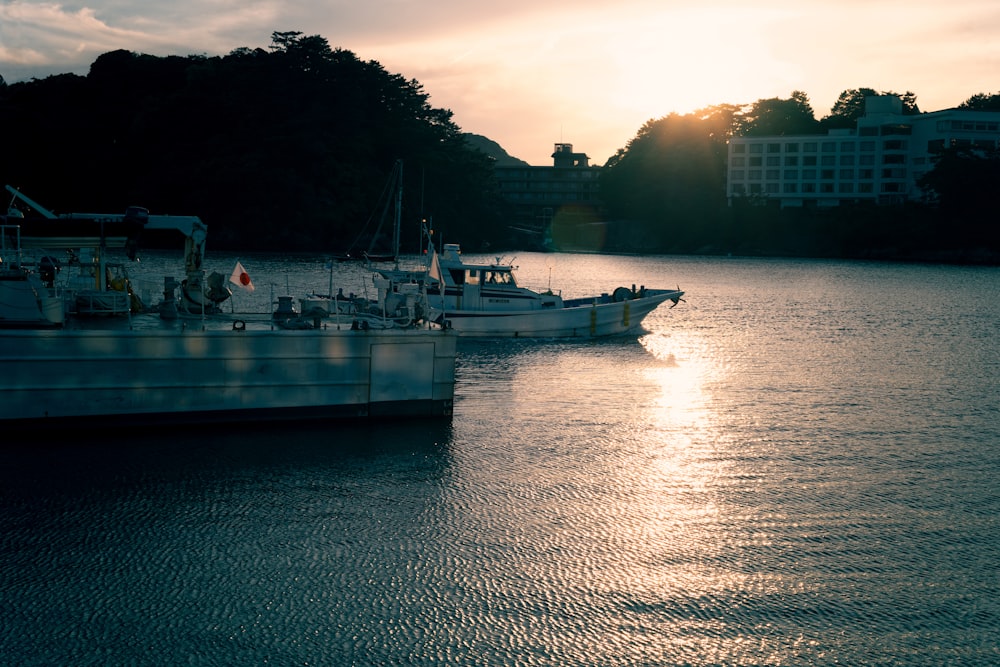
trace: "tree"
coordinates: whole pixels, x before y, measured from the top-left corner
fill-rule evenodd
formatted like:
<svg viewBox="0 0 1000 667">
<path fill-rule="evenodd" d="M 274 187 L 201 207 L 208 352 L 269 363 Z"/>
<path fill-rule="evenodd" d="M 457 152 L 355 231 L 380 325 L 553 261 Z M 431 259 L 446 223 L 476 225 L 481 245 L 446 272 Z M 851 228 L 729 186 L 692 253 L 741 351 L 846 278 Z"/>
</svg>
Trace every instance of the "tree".
<svg viewBox="0 0 1000 667">
<path fill-rule="evenodd" d="M 907 115 L 915 115 L 920 113 L 916 100 L 916 95 L 909 91 L 902 95 L 892 92 L 878 92 L 871 88 L 858 88 L 843 91 L 831 109 L 831 113 L 820 120 L 823 129 L 852 129 L 856 127 L 857 120 L 865 115 L 865 98 L 883 95 L 893 95 L 899 97 L 902 101 L 902 114 Z"/>
<path fill-rule="evenodd" d="M 731 134 L 735 106 L 724 105 L 685 115 L 672 114 L 646 123 L 624 149 L 619 151 L 609 161 L 601 179 L 602 197 L 614 217 L 636 220 L 646 231 L 647 249 L 691 250 L 717 237 L 721 211 L 725 206 L 725 189 L 726 141 Z"/>
<path fill-rule="evenodd" d="M 758 100 L 745 111 L 736 118 L 738 126 L 736 133 L 747 136 L 777 136 L 811 134 L 818 132 L 819 128 L 807 96 L 803 91 L 793 91 L 788 99 L 784 100 L 776 98 Z"/>
<path fill-rule="evenodd" d="M 404 213 L 412 222 L 425 212 L 457 232 L 492 241 L 504 232 L 494 212 L 496 188 L 487 158 L 467 148 L 450 110 L 433 108 L 419 82 L 388 72 L 376 61 L 363 61 L 350 51 L 332 48 L 323 37 L 275 32 L 271 49 L 237 48 L 225 56 L 156 57 L 120 50 L 98 56 L 86 77 L 66 75 L 0 88 L 0 120 L 13 129 L 6 148 L 19 157 L 0 166 L 4 182 L 16 184 L 54 210 L 118 210 L 135 203 L 155 211 L 185 211 L 200 215 L 212 229 L 213 248 L 345 250 L 372 211 L 393 164 L 401 158 L 409 174 L 422 174 L 404 179 Z M 415 251 L 419 240 L 415 221 L 405 242 Z"/>
<path fill-rule="evenodd" d="M 1000 93 L 992 94 L 978 93 L 968 98 L 964 103 L 960 104 L 958 108 L 980 111 L 1000 111 Z"/>
<path fill-rule="evenodd" d="M 967 247 L 971 245 L 985 246 L 993 250 L 1000 251 L 1000 230 L 995 221 L 995 194 L 1000 188 L 1000 149 L 957 146 L 943 149 L 934 159 L 934 168 L 919 179 L 918 184 L 932 201 L 939 206 L 944 228 L 941 237 L 944 242 Z"/>
</svg>

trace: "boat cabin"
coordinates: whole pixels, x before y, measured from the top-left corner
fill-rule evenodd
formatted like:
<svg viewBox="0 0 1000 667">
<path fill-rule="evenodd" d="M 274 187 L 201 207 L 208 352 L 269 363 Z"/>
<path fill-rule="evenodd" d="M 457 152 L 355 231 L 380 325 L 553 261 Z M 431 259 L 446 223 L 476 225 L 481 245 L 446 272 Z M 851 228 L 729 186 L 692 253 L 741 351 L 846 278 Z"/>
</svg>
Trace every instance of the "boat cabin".
<svg viewBox="0 0 1000 667">
<path fill-rule="evenodd" d="M 445 244 L 440 261 L 442 276 L 448 286 L 480 285 L 503 288 L 517 288 L 512 266 L 497 264 L 467 264 L 462 260 L 458 244 Z"/>
</svg>

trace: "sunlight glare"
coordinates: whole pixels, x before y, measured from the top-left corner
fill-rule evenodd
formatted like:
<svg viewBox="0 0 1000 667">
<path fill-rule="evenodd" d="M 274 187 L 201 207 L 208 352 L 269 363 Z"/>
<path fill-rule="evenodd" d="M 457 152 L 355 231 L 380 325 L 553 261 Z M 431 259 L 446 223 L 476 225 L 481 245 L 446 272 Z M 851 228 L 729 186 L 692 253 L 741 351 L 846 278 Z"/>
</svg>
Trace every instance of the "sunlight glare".
<svg viewBox="0 0 1000 667">
<path fill-rule="evenodd" d="M 672 429 L 683 429 L 689 433 L 694 429 L 702 430 L 708 427 L 705 411 L 707 400 L 703 386 L 708 370 L 692 355 L 690 349 L 685 351 L 675 335 L 668 336 L 660 333 L 652 333 L 640 338 L 640 343 L 661 363 L 647 370 L 647 375 L 659 388 L 659 395 L 656 400 L 656 417 L 658 421 Z M 677 360 L 680 353 L 682 361 Z"/>
<path fill-rule="evenodd" d="M 612 99 L 620 108 L 644 113 L 647 118 L 658 118 L 673 112 L 688 113 L 712 105 L 726 103 L 743 103 L 754 100 L 771 90 L 781 91 L 793 81 L 797 68 L 774 59 L 766 50 L 748 49 L 748 44 L 768 30 L 768 25 L 782 18 L 786 14 L 775 11 L 743 10 L 732 8 L 723 15 L 716 10 L 693 9 L 665 12 L 646 18 L 642 32 L 624 31 L 616 38 L 613 51 L 619 72 Z"/>
</svg>

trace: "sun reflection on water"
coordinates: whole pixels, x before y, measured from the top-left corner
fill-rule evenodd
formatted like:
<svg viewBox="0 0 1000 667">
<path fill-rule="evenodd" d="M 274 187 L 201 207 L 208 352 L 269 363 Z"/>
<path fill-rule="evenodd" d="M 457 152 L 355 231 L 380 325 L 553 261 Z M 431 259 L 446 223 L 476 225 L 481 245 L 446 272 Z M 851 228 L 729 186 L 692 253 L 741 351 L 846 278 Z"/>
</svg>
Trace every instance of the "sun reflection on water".
<svg viewBox="0 0 1000 667">
<path fill-rule="evenodd" d="M 687 632 L 669 632 L 674 639 L 661 648 L 662 654 L 685 659 L 714 652 L 727 653 L 725 623 L 709 601 L 730 598 L 733 592 L 754 586 L 750 574 L 731 559 L 726 488 L 734 479 L 730 449 L 734 439 L 712 398 L 712 388 L 723 372 L 697 335 L 673 331 L 669 334 L 651 333 L 640 338 L 640 343 L 656 361 L 645 369 L 645 377 L 656 391 L 649 397 L 647 464 L 635 472 L 638 489 L 626 531 L 628 542 L 643 545 L 643 561 L 633 572 L 631 595 L 644 602 L 636 616 L 651 629 L 686 626 Z M 687 645 L 686 635 L 702 636 L 699 646 Z M 705 636 L 716 636 L 717 643 L 705 642 Z"/>
<path fill-rule="evenodd" d="M 640 338 L 640 343 L 659 363 L 646 369 L 646 377 L 660 390 L 655 400 L 655 418 L 658 423 L 673 430 L 688 429 L 689 433 L 702 432 L 709 427 L 709 416 L 707 412 L 709 397 L 705 386 L 714 371 L 702 354 L 698 341 L 691 336 L 674 334 L 651 333 Z"/>
</svg>

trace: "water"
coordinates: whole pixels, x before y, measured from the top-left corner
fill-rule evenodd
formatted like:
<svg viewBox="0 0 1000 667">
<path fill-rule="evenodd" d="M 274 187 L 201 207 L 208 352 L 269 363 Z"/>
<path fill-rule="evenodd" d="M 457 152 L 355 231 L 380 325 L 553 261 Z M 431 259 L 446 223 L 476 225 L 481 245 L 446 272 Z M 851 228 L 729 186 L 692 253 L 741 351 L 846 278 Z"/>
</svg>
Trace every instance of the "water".
<svg viewBox="0 0 1000 667">
<path fill-rule="evenodd" d="M 687 303 L 653 312 L 639 336 L 593 341 L 462 341 L 458 365 L 455 413 L 450 421 L 143 432 L 111 441 L 97 433 L 71 433 L 60 443 L 10 433 L 0 458 L 0 600 L 4 602 L 0 655 L 18 665 L 664 665 L 996 665 L 1000 654 L 1000 269 L 761 259 L 639 258 L 522 253 L 516 260 L 522 282 L 576 296 L 634 283 L 687 289 Z M 258 289 L 240 303 L 327 288 L 322 258 L 241 257 Z M 336 277 L 360 293 L 363 277 Z M 228 273 L 236 258 L 223 255 L 215 263 Z"/>
</svg>

